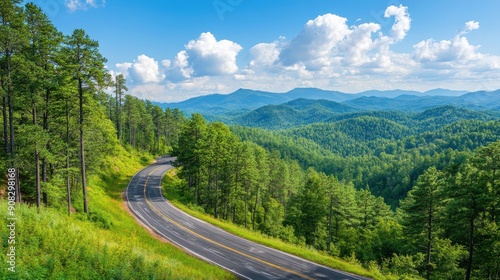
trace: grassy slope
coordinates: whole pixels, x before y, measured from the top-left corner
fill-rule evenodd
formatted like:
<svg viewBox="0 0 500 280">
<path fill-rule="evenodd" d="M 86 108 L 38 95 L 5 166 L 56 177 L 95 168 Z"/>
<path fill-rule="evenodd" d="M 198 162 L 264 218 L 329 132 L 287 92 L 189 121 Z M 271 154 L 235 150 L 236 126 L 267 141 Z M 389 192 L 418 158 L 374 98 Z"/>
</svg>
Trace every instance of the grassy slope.
<svg viewBox="0 0 500 280">
<path fill-rule="evenodd" d="M 337 269 L 368 277 L 375 279 L 396 279 L 395 277 L 385 276 L 380 273 L 376 267 L 373 267 L 369 270 L 364 269 L 361 265 L 352 263 L 329 256 L 324 253 L 301 246 L 284 242 L 284 241 L 266 236 L 229 222 L 217 219 L 210 215 L 204 214 L 202 209 L 191 204 L 185 205 L 179 193 L 179 187 L 181 183 L 180 179 L 175 176 L 175 170 L 170 170 L 163 179 L 163 189 L 165 197 L 181 210 L 191 215 L 223 229 L 233 234 L 264 245 L 270 247 L 292 254 L 317 263 Z"/>
<path fill-rule="evenodd" d="M 85 215 L 77 213 L 68 218 L 62 210 L 43 208 L 39 211 L 34 207 L 22 204 L 16 205 L 16 215 L 18 219 L 16 225 L 16 272 L 12 273 L 7 270 L 7 265 L 4 260 L 0 274 L 0 279 L 235 279 L 233 275 L 220 268 L 206 263 L 188 255 L 179 249 L 156 239 L 147 231 L 139 225 L 127 211 L 121 196 L 131 176 L 142 167 L 137 157 L 122 150 L 117 158 L 109 158 L 106 165 L 110 168 L 101 172 L 107 175 L 89 177 L 89 208 L 92 213 L 89 220 Z M 0 198 L 0 247 L 5 257 L 7 250 L 7 239 L 10 230 L 4 226 L 7 216 L 7 201 Z M 79 208 L 80 201 L 76 201 L 75 206 Z"/>
</svg>

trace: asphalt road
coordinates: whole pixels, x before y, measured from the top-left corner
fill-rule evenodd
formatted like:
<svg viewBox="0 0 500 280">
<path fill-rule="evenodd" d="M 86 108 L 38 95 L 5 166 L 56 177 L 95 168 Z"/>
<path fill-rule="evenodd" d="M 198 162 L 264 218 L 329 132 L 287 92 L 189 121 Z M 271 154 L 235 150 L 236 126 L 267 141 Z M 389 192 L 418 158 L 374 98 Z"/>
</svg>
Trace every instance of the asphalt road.
<svg viewBox="0 0 500 280">
<path fill-rule="evenodd" d="M 321 279 L 342 280 L 367 279 L 362 277 L 325 267 L 283 252 L 263 246 L 231 234 L 185 213 L 176 208 L 164 198 L 161 192 L 161 180 L 165 172 L 172 168 L 170 162 L 176 158 L 162 157 L 157 159 L 156 163 L 149 166 L 138 172 L 131 180 L 126 190 L 126 200 L 129 207 L 138 220 L 158 234 L 189 253 L 209 262 L 217 265 L 233 273 L 242 279 Z"/>
</svg>

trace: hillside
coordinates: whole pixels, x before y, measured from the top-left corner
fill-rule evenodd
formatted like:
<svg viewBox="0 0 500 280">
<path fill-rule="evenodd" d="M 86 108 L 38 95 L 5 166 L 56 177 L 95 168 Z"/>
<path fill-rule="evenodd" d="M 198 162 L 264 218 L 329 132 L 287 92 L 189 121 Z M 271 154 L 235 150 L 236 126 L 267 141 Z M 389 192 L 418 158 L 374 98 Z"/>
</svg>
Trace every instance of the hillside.
<svg viewBox="0 0 500 280">
<path fill-rule="evenodd" d="M 174 246 L 158 240 L 147 230 L 140 226 L 127 210 L 121 195 L 133 174 L 141 168 L 140 157 L 120 149 L 119 155 L 107 158 L 106 163 L 100 173 L 89 179 L 89 188 L 90 212 L 88 216 L 81 212 L 81 205 L 75 203 L 75 212 L 69 218 L 65 210 L 53 207 L 44 207 L 40 209 L 28 204 L 16 204 L 15 213 L 17 218 L 16 231 L 16 272 L 12 273 L 6 269 L 0 270 L 0 279 L 150 279 L 234 279 L 233 275 L 218 267 L 211 265 L 191 256 Z M 0 199 L 0 217 L 3 221 L 7 220 L 7 200 Z M 9 228 L 2 226 L 0 230 L 0 236 L 9 236 Z M 2 242 L 0 248 L 3 252 L 7 251 L 8 243 Z"/>
<path fill-rule="evenodd" d="M 298 126 L 280 131 L 268 131 L 256 128 L 233 127 L 232 130 L 244 140 L 255 142 L 271 151 L 280 151 L 283 157 L 296 160 L 304 167 L 311 166 L 344 180 L 353 182 L 357 188 L 363 188 L 369 185 L 372 192 L 383 196 L 390 205 L 396 206 L 411 188 L 418 177 L 427 167 L 434 165 L 444 169 L 447 165 L 460 163 L 463 154 L 482 146 L 500 139 L 500 128 L 498 118 L 489 114 L 450 106 L 432 108 L 419 114 L 381 111 L 347 113 L 331 118 L 327 122 Z"/>
<path fill-rule="evenodd" d="M 340 114 L 357 111 L 357 109 L 332 101 L 324 100 L 297 99 L 280 105 L 270 105 L 264 106 L 251 112 L 234 118 L 227 122 L 246 126 L 267 128 L 269 129 L 286 128 L 306 124 L 324 121 Z"/>
</svg>

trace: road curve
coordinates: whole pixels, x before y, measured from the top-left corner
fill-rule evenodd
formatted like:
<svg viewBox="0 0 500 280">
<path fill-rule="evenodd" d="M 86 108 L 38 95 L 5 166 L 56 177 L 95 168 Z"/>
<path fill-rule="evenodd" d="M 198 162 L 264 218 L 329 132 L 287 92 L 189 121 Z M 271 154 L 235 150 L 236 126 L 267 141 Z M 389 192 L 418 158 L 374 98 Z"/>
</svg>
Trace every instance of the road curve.
<svg viewBox="0 0 500 280">
<path fill-rule="evenodd" d="M 129 208 L 139 221 L 159 235 L 188 252 L 206 261 L 217 265 L 233 273 L 242 279 L 316 279 L 349 280 L 368 279 L 362 277 L 325 267 L 283 252 L 243 239 L 198 219 L 188 215 L 176 208 L 163 197 L 161 190 L 161 180 L 166 171 L 172 168 L 171 161 L 176 158 L 165 156 L 157 159 L 155 163 L 143 169 L 134 175 L 126 190 L 126 201 Z"/>
</svg>

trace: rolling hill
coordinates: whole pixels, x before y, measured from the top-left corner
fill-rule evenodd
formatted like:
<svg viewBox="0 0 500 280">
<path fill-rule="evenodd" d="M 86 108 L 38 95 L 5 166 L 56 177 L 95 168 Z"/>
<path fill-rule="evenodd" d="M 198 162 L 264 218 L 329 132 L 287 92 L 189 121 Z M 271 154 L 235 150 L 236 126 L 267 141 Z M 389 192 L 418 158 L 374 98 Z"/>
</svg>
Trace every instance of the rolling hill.
<svg viewBox="0 0 500 280">
<path fill-rule="evenodd" d="M 324 121 L 340 114 L 358 111 L 357 109 L 336 102 L 325 100 L 297 99 L 281 105 L 267 105 L 251 112 L 232 119 L 230 123 L 254 127 L 259 127 L 271 129 L 292 127 L 294 126 Z"/>
</svg>

